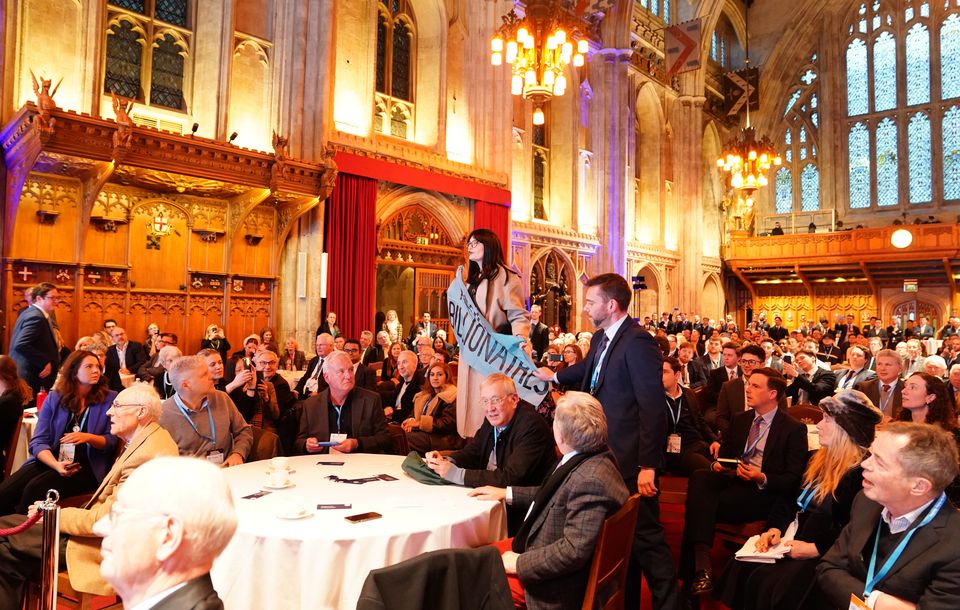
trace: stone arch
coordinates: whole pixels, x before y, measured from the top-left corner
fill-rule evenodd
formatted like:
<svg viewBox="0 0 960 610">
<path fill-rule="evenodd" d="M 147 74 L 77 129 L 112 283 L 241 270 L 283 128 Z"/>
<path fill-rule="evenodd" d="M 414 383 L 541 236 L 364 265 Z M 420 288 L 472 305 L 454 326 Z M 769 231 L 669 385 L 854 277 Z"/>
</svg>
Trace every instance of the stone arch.
<svg viewBox="0 0 960 610">
<path fill-rule="evenodd" d="M 194 218 L 186 206 L 167 198 L 161 197 L 151 197 L 138 202 L 131 207 L 127 216 L 131 220 L 139 209 L 149 207 L 154 205 L 161 204 L 178 211 L 183 214 L 186 220 L 186 224 L 189 229 L 194 225 Z"/>
<path fill-rule="evenodd" d="M 656 265 L 647 261 L 639 261 L 639 267 L 630 275 L 643 275 L 647 288 L 635 296 L 633 306 L 636 317 L 642 318 L 649 315 L 655 320 L 659 320 L 662 298 L 667 289 L 666 279 Z"/>
<path fill-rule="evenodd" d="M 701 317 L 707 317 L 717 319 L 722 319 L 722 314 L 724 310 L 724 292 L 719 278 L 716 273 L 708 273 L 704 278 L 702 289 L 701 304 L 701 309 L 700 313 Z"/>
<path fill-rule="evenodd" d="M 721 142 L 720 135 L 714 122 L 710 121 L 705 128 L 702 140 L 702 173 L 703 229 L 702 233 L 703 243 L 703 255 L 710 257 L 719 257 L 723 230 L 721 219 L 720 206 L 724 196 L 723 185 L 716 171 L 716 160 L 721 154 Z"/>
<path fill-rule="evenodd" d="M 410 187 L 402 187 L 380 196 L 377 206 L 377 221 L 378 225 L 387 221 L 406 207 L 418 205 L 426 210 L 440 222 L 451 241 L 456 244 L 463 243 L 470 229 L 456 213 L 452 202 L 439 192 L 421 190 Z"/>
<path fill-rule="evenodd" d="M 567 252 L 559 248 L 545 247 L 537 251 L 531 258 L 528 277 L 523 279 L 529 282 L 531 305 L 537 303 L 543 307 L 543 322 L 548 325 L 559 324 L 563 329 L 567 330 L 577 323 L 577 273 L 574 261 Z M 550 270 L 547 266 L 559 262 L 561 268 Z"/>
<path fill-rule="evenodd" d="M 635 238 L 642 243 L 651 244 L 662 240 L 663 212 L 661 201 L 663 132 L 665 121 L 662 107 L 653 85 L 648 83 L 639 88 L 635 105 L 637 138 L 636 145 L 635 176 L 637 180 L 634 226 L 629 228 Z"/>
</svg>

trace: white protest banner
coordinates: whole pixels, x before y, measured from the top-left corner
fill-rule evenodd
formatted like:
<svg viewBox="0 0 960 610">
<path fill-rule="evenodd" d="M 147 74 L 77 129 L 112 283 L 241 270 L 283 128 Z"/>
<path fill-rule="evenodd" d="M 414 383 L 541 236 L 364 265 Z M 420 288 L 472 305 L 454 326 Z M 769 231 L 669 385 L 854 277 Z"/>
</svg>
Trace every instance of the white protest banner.
<svg viewBox="0 0 960 610">
<path fill-rule="evenodd" d="M 462 278 L 461 266 L 447 291 L 450 326 L 459 343 L 461 365 L 466 364 L 477 374 L 485 376 L 495 373 L 502 373 L 515 381 L 519 398 L 535 406 L 539 405 L 549 390 L 549 382 L 540 380 L 533 374 L 537 368 L 521 346 L 523 340 L 517 337 L 497 333 L 476 306 Z"/>
</svg>

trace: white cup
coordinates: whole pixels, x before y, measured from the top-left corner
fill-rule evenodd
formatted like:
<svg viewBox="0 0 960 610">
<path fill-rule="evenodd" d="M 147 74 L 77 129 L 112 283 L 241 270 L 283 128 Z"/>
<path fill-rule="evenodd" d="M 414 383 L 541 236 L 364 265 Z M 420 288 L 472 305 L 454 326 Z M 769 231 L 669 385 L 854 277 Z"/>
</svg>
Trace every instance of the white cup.
<svg viewBox="0 0 960 610">
<path fill-rule="evenodd" d="M 287 471 L 283 470 L 275 470 L 268 473 L 268 484 L 272 487 L 284 487 L 289 483 L 289 479 Z"/>
<path fill-rule="evenodd" d="M 279 456 L 271 458 L 270 463 L 272 470 L 288 470 L 288 458 L 283 456 Z"/>
<path fill-rule="evenodd" d="M 285 514 L 292 515 L 302 515 L 310 509 L 306 499 L 300 496 L 290 496 L 284 506 Z"/>
</svg>

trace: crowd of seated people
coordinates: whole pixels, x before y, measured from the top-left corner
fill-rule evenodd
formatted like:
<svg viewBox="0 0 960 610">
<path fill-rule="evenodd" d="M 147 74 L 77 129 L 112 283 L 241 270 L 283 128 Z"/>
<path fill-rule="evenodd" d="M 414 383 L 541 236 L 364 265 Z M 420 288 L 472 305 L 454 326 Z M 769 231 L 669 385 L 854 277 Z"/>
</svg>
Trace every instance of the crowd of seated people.
<svg viewBox="0 0 960 610">
<path fill-rule="evenodd" d="M 713 592 L 732 608 L 837 607 L 841 588 L 872 601 L 886 597 L 911 604 L 938 594 L 956 602 L 960 589 L 941 572 L 896 565 L 908 587 L 865 586 L 846 526 L 872 527 L 857 520 L 856 509 L 919 520 L 932 512 L 942 491 L 950 502 L 932 520 L 957 528 L 953 503 L 960 499 L 956 460 L 960 387 L 960 319 L 954 318 L 938 332 L 922 317 L 915 323 L 882 325 L 875 316 L 861 331 L 852 315 L 788 329 L 779 315 L 768 325 L 763 314 L 741 329 L 729 316 L 719 321 L 676 311 L 625 323 L 619 304 L 601 312 L 603 292 L 588 314 L 600 327 L 594 332 L 568 333 L 540 322 L 539 306 L 531 309 L 531 348 L 545 378 L 554 380 L 549 412 L 521 402 L 512 379 L 495 373 L 484 380 L 478 401 L 486 419 L 471 439 L 457 433 L 457 345 L 426 313 L 406 333 L 393 310 L 380 325 L 353 338 L 343 335 L 336 313 L 325 316 L 309 358 L 292 337 L 282 341 L 270 327 L 246 337 L 234 353 L 221 326 L 208 327 L 198 355 L 181 353 L 176 335 L 151 326 L 143 342 L 131 341 L 113 319 L 78 344 L 82 348 L 57 363 L 30 447 L 31 459 L 0 485 L 0 511 L 26 514 L 51 486 L 68 496 L 93 492 L 118 469 L 118 438 L 128 443 L 146 430 L 160 429 L 180 453 L 226 467 L 257 459 L 255 438 L 275 433 L 280 454 L 293 455 L 335 451 L 385 453 L 397 451 L 388 426 L 402 429 L 410 448 L 425 457 L 427 466 L 452 484 L 476 488 L 479 498 L 506 500 L 510 534 L 521 538 L 502 548 L 504 569 L 523 585 L 516 603 L 555 599 L 559 590 L 580 593 L 599 526 L 632 492 L 656 499 L 660 474 L 689 478 L 680 562 L 684 593 L 692 599 Z M 647 387 L 629 400 L 662 414 L 653 434 L 641 437 L 642 461 L 625 466 L 610 456 L 624 454 L 624 426 L 635 420 L 620 410 L 625 397 L 601 386 L 637 383 L 638 379 L 603 380 L 603 366 L 620 367 L 619 332 L 643 334 L 641 345 L 662 362 L 661 379 L 644 379 L 663 391 L 665 401 Z M 772 565 L 714 564 L 711 551 L 717 525 L 764 522 L 756 547 L 760 552 L 785 540 L 786 558 Z M 574 506 L 590 491 L 585 474 L 595 470 L 625 485 L 624 494 L 609 487 L 587 522 Z M 796 404 L 820 408 L 820 450 L 808 452 L 807 428 L 788 413 Z M 30 387 L 0 374 L 0 399 L 16 414 L 30 401 Z M 561 510 L 584 531 L 522 529 L 550 510 Z M 933 467 L 902 450 L 916 439 L 934 447 L 942 462 Z M 645 507 L 638 521 L 637 540 L 655 535 L 659 514 Z M 660 587 L 654 606 L 671 607 L 676 597 Z M 586 437 L 579 426 L 596 424 L 603 417 L 603 435 Z M 898 532 L 890 525 L 877 536 L 895 547 Z M 125 429 L 117 426 L 128 407 L 138 415 Z M 894 485 L 890 472 L 915 483 L 914 490 Z M 956 552 L 936 559 L 939 566 L 960 562 Z M 790 541 L 784 537 L 792 520 L 800 526 Z M 572 539 L 580 545 L 576 554 L 564 554 Z M 881 443 L 876 457 L 867 457 L 871 444 Z M 607 450 L 606 419 L 614 421 Z M 295 384 L 284 371 L 301 374 Z"/>
</svg>

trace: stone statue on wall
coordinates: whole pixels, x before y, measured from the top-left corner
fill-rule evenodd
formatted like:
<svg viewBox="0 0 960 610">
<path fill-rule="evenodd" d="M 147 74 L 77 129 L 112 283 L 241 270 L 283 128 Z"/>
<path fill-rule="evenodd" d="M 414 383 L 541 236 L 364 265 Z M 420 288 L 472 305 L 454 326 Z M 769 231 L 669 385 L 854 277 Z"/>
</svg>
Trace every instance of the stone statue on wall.
<svg viewBox="0 0 960 610">
<path fill-rule="evenodd" d="M 130 114 L 134 105 L 134 100 L 122 97 L 117 95 L 111 90 L 112 103 L 118 129 L 113 135 L 113 143 L 115 154 L 118 148 L 130 148 L 131 144 L 133 123 Z"/>
<path fill-rule="evenodd" d="M 281 136 L 274 130 L 273 135 L 274 163 L 271 169 L 271 181 L 274 185 L 278 180 L 282 179 L 287 155 L 288 138 Z"/>
<path fill-rule="evenodd" d="M 51 89 L 52 80 L 41 77 L 39 81 L 31 69 L 30 71 L 33 84 L 33 89 L 37 99 L 36 104 L 39 112 L 36 118 L 39 127 L 41 131 L 52 132 L 55 124 L 55 120 L 51 115 L 51 111 L 59 109 L 53 98 L 62 82 L 62 77 L 58 83 Z"/>
</svg>

